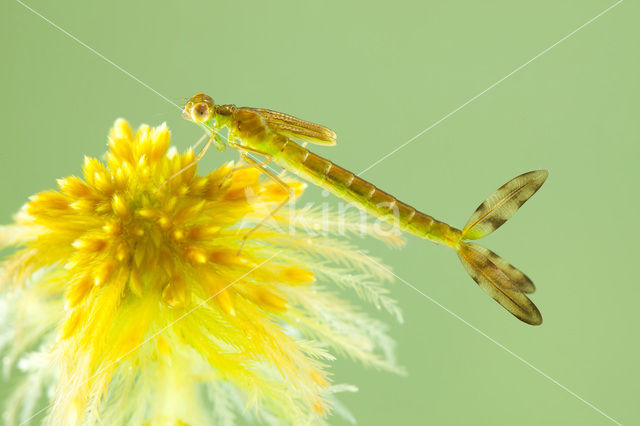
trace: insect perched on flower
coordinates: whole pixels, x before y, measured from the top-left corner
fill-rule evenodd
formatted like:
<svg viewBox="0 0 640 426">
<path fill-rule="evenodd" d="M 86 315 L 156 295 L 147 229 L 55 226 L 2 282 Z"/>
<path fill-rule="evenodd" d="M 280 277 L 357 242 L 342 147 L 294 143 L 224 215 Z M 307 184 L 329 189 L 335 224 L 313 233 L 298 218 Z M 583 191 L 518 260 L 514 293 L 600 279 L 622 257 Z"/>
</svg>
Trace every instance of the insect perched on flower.
<svg viewBox="0 0 640 426">
<path fill-rule="evenodd" d="M 454 249 L 467 272 L 486 293 L 517 318 L 530 325 L 541 325 L 542 314 L 528 296 L 536 290 L 530 278 L 492 251 L 472 242 L 493 232 L 509 220 L 527 200 L 537 192 L 548 177 L 548 170 L 536 170 L 521 174 L 504 184 L 482 202 L 468 220 L 463 229 L 458 229 L 414 208 L 355 174 L 312 152 L 305 147 L 307 143 L 332 146 L 338 142 L 336 133 L 321 125 L 269 109 L 216 104 L 211 97 L 203 93 L 197 93 L 188 100 L 183 110 L 183 117 L 201 127 L 209 138 L 192 162 L 197 163 L 212 145 L 223 151 L 226 144 L 220 138 L 220 131 L 225 128 L 229 131 L 227 141 L 244 159 L 251 153 L 263 159 L 259 162 L 254 160 L 254 165 L 285 188 L 289 186 L 262 166 L 273 162 L 288 171 L 318 186 L 379 219 L 416 236 Z M 286 204 L 286 199 L 271 211 L 271 216 Z M 174 177 L 189 166 L 184 166 Z M 245 235 L 254 233 L 258 226 Z"/>
<path fill-rule="evenodd" d="M 355 388 L 331 383 L 326 372 L 333 355 L 345 355 L 371 366 L 400 373 L 393 356 L 393 344 L 383 323 L 361 312 L 336 295 L 331 286 L 348 288 L 402 320 L 399 309 L 382 284 L 391 274 L 345 240 L 328 236 L 337 226 L 336 218 L 312 209 L 278 213 L 251 235 L 238 256 L 244 235 L 288 195 L 279 185 L 262 179 L 257 169 L 227 164 L 206 175 L 198 176 L 195 165 L 169 179 L 195 158 L 192 149 L 182 154 L 171 148 L 168 128 L 142 126 L 135 134 L 124 120 L 118 120 L 110 133 L 106 163 L 86 157 L 82 177 L 73 176 L 58 180 L 58 189 L 36 194 L 16 216 L 16 224 L 0 227 L 0 246 L 15 246 L 15 252 L 2 264 L 0 272 L 0 350 L 5 353 L 5 372 L 23 371 L 3 409 L 6 424 L 23 423 L 39 414 L 48 424 L 232 424 L 237 416 L 272 423 L 321 423 L 332 410 L 350 416 L 335 398 L 335 393 Z M 341 228 L 373 234 L 373 226 L 347 220 Z M 311 233 L 299 224 L 323 225 L 327 233 Z M 299 196 L 305 185 L 287 178 L 287 184 Z M 37 406 L 44 394 L 51 401 L 47 407 Z M 398 239 L 379 236 L 392 244 Z"/>
</svg>

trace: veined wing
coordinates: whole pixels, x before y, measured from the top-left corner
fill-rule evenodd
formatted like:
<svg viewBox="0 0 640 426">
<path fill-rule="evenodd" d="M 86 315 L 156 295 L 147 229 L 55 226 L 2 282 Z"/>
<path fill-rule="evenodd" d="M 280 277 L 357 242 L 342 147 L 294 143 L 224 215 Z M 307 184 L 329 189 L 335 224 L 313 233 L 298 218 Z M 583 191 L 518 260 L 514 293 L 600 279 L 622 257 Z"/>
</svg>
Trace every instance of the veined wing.
<svg viewBox="0 0 640 426">
<path fill-rule="evenodd" d="M 260 108 L 252 108 L 259 113 L 271 129 L 289 138 L 303 142 L 307 142 L 320 145 L 331 146 L 336 145 L 336 133 L 330 129 L 321 125 L 303 120 L 293 116 L 276 111 Z"/>
<path fill-rule="evenodd" d="M 535 170 L 518 176 L 505 184 L 488 197 L 476 210 L 469 219 L 463 230 L 463 239 L 478 239 L 489 234 L 502 225 L 510 218 L 514 215 L 517 210 L 542 186 L 549 174 L 547 170 Z"/>
</svg>

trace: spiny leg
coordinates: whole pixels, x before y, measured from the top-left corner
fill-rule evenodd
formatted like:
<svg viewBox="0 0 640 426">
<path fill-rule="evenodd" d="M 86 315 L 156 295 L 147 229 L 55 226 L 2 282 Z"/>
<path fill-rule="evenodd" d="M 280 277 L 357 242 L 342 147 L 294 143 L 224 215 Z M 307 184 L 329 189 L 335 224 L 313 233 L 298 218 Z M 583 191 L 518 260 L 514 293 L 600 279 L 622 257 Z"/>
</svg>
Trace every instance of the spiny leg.
<svg viewBox="0 0 640 426">
<path fill-rule="evenodd" d="M 268 161 L 263 161 L 259 163 L 265 165 L 266 165 L 273 161 L 273 157 L 269 154 L 263 152 L 247 146 L 238 144 L 232 141 L 231 137 L 228 142 L 231 147 L 236 149 L 242 152 L 249 152 L 260 156 L 268 159 Z M 277 176 L 282 177 L 286 171 L 284 170 Z M 245 159 L 250 158 L 248 157 L 240 155 Z"/>
<path fill-rule="evenodd" d="M 243 152 L 241 155 L 242 159 L 252 164 L 246 164 L 239 166 L 234 166 L 225 176 L 221 181 L 220 185 L 218 186 L 222 186 L 225 181 L 234 173 L 240 170 L 252 168 L 259 168 L 260 166 L 264 166 L 272 162 L 272 158 L 270 155 L 263 160 L 258 162 L 247 157 Z"/>
<path fill-rule="evenodd" d="M 160 189 L 171 180 L 179 175 L 189 168 L 198 163 L 204 156 L 213 143 L 215 138 L 217 137 L 217 132 L 212 132 L 209 138 L 203 147 L 198 153 L 193 161 L 183 167 L 164 181 L 160 186 Z"/>
<path fill-rule="evenodd" d="M 272 158 L 272 156 L 271 155 L 256 149 L 250 147 L 245 145 L 241 145 L 237 143 L 231 139 L 229 139 L 228 142 L 231 147 L 240 151 L 241 152 L 248 152 L 259 155 L 260 156 L 266 158 Z"/>
<path fill-rule="evenodd" d="M 292 198 L 294 198 L 294 193 L 293 189 L 283 181 L 274 173 L 264 167 L 257 161 L 245 156 L 245 160 L 251 162 L 257 168 L 270 177 L 284 189 L 287 191 L 287 198 L 281 202 L 266 216 L 254 227 L 243 236 L 241 245 L 238 251 L 237 255 L 240 255 L 243 248 L 249 236 L 259 229 L 268 220 L 274 216 L 276 212 L 289 203 Z M 253 152 L 260 155 L 266 156 L 266 154 L 256 150 L 250 150 Z M 244 149 L 246 147 L 240 147 L 240 149 Z"/>
</svg>

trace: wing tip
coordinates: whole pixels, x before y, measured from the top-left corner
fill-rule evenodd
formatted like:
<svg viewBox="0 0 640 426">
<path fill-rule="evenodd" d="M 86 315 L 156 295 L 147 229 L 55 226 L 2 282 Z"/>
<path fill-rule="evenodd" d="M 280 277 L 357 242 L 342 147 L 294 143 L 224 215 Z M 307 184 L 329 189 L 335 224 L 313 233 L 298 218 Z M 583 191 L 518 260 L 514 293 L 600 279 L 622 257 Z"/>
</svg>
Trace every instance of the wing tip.
<svg viewBox="0 0 640 426">
<path fill-rule="evenodd" d="M 523 319 L 521 318 L 524 322 L 530 325 L 537 326 L 541 325 L 543 323 L 543 319 L 541 314 L 535 305 L 532 305 L 535 307 L 535 311 L 533 316 L 528 317 L 527 319 Z"/>
<path fill-rule="evenodd" d="M 549 176 L 550 173 L 548 169 L 538 169 L 540 170 L 536 170 L 523 174 L 526 175 L 528 174 L 534 176 L 534 180 L 539 183 L 538 186 L 539 188 L 544 183 Z"/>
</svg>

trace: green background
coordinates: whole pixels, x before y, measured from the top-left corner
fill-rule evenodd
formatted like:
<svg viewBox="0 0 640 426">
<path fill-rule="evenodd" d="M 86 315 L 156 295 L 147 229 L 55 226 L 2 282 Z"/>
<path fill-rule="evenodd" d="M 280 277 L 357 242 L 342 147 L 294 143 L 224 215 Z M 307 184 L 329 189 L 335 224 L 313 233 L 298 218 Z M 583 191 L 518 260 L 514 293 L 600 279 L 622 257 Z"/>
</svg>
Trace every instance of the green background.
<svg viewBox="0 0 640 426">
<path fill-rule="evenodd" d="M 477 288 L 449 250 L 411 237 L 403 250 L 391 250 L 371 241 L 361 242 L 404 279 L 487 335 L 481 334 L 402 283 L 393 284 L 392 294 L 400 300 L 406 322 L 392 327 L 408 377 L 398 377 L 341 361 L 335 366 L 336 381 L 356 384 L 361 391 L 341 397 L 362 425 L 567 424 L 596 425 L 613 422 L 494 343 L 493 339 L 621 423 L 640 424 L 637 405 L 640 380 L 637 307 L 640 287 L 637 275 L 640 204 L 638 193 L 640 148 L 639 5 L 626 0 L 364 174 L 372 182 L 439 219 L 461 226 L 484 197 L 515 175 L 541 167 L 551 170 L 546 186 L 508 224 L 482 242 L 531 275 L 539 290 L 533 297 L 546 319 L 541 327 L 530 327 L 514 319 Z M 29 5 L 176 103 L 198 91 L 210 93 L 217 102 L 269 107 L 328 125 L 339 134 L 339 146 L 315 151 L 358 173 L 598 14 L 615 1 L 395 1 L 305 1 L 63 2 L 29 0 Z M 106 132 L 117 117 L 126 117 L 133 125 L 169 123 L 175 144 L 184 149 L 199 137 L 199 130 L 182 119 L 174 107 L 13 0 L 0 4 L 1 55 L 0 222 L 6 223 L 31 194 L 53 186 L 56 178 L 78 172 L 84 155 L 100 156 L 106 149 Z M 203 165 L 210 168 L 237 154 L 210 154 Z M 304 201 L 323 201 L 318 190 L 311 190 Z"/>
</svg>

